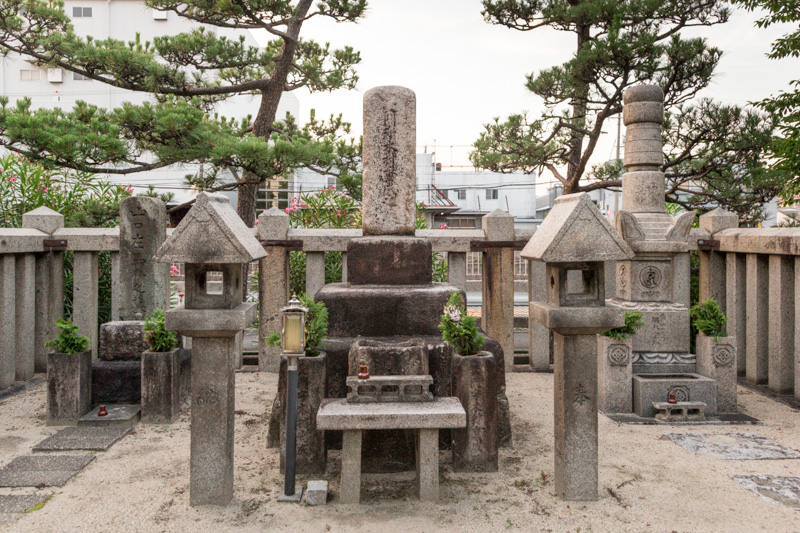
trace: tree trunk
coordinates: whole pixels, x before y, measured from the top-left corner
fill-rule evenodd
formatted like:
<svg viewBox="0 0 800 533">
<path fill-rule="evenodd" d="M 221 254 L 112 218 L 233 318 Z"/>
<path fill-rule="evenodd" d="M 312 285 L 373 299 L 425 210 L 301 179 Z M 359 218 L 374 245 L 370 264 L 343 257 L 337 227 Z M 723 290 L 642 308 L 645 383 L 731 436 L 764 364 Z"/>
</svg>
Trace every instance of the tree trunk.
<svg viewBox="0 0 800 533">
<path fill-rule="evenodd" d="M 582 173 L 579 168 L 583 150 L 583 133 L 573 130 L 570 136 L 566 183 L 564 187 L 564 194 L 570 194 L 578 192 L 580 179 Z M 572 121 L 575 126 L 582 128 L 586 125 L 587 104 L 589 89 L 588 73 L 585 68 L 576 75 L 583 86 L 576 90 L 576 96 L 572 102 Z M 577 36 L 577 53 L 579 53 L 585 44 L 591 40 L 591 25 L 578 23 L 576 28 Z"/>
</svg>

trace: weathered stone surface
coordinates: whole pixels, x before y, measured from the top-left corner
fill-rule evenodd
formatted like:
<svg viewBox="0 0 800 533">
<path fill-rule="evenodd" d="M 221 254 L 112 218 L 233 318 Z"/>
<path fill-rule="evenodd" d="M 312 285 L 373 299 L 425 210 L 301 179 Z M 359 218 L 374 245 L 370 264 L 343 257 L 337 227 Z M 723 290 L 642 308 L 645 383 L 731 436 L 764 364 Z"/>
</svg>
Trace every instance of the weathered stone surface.
<svg viewBox="0 0 800 533">
<path fill-rule="evenodd" d="M 598 335 L 597 340 L 598 374 L 598 408 L 605 413 L 632 413 L 632 382 L 633 368 L 632 339 L 626 339 L 617 340 L 606 336 Z"/>
<path fill-rule="evenodd" d="M 57 230 L 64 227 L 64 216 L 50 208 L 45 206 L 41 206 L 22 215 L 22 227 L 39 230 L 49 235 L 54 233 Z"/>
<path fill-rule="evenodd" d="M 320 289 L 325 285 L 325 257 L 324 252 L 306 252 L 306 293 L 310 298 L 315 298 Z"/>
<path fill-rule="evenodd" d="M 232 309 L 186 309 L 182 306 L 171 309 L 165 312 L 166 324 L 166 329 L 179 332 L 183 335 L 190 337 L 209 336 L 217 333 L 224 332 L 234 335 L 254 322 L 257 316 L 257 311 L 255 303 L 244 302 Z M 192 346 L 197 342 L 193 339 Z"/>
<path fill-rule="evenodd" d="M 32 451 L 77 451 L 81 450 L 90 451 L 106 451 L 115 443 L 131 431 L 131 428 L 107 427 L 87 427 L 68 427 L 63 429 L 35 445 Z"/>
<path fill-rule="evenodd" d="M 466 290 L 466 253 L 460 252 L 447 252 L 448 272 L 448 283 L 460 290 Z"/>
<path fill-rule="evenodd" d="M 149 349 L 144 339 L 144 320 L 129 320 L 125 321 L 115 321 L 100 325 L 99 359 L 109 361 L 140 360 L 143 352 Z"/>
<path fill-rule="evenodd" d="M 142 420 L 145 423 L 172 423 L 180 413 L 180 349 L 177 348 L 169 352 L 152 352 L 148 350 L 142 353 L 141 394 Z"/>
<path fill-rule="evenodd" d="M 347 281 L 352 285 L 425 285 L 432 282 L 431 244 L 429 240 L 410 237 L 380 236 L 382 237 L 365 237 L 349 241 L 347 249 Z"/>
<path fill-rule="evenodd" d="M 746 259 L 746 336 L 746 378 L 751 383 L 760 384 L 768 382 L 768 369 L 769 355 L 768 348 L 769 300 L 769 282 L 768 257 L 763 255 L 747 254 Z"/>
<path fill-rule="evenodd" d="M 133 428 L 139 421 L 141 417 L 141 406 L 137 404 L 102 404 L 106 409 L 107 414 L 100 416 L 99 414 L 101 406 L 98 406 L 78 420 L 78 427 L 84 427 L 111 428 L 120 429 Z"/>
<path fill-rule="evenodd" d="M 696 339 L 697 361 L 697 373 L 715 380 L 717 385 L 717 413 L 738 413 L 737 398 L 736 338 L 732 337 L 722 337 L 717 339 L 698 333 Z"/>
<path fill-rule="evenodd" d="M 720 231 L 731 228 L 737 228 L 739 224 L 738 216 L 734 213 L 728 211 L 721 207 L 715 209 L 704 214 L 699 217 L 699 227 L 706 230 L 713 235 Z"/>
<path fill-rule="evenodd" d="M 91 409 L 91 387 L 92 377 L 91 352 L 87 351 L 73 354 L 53 353 L 48 354 L 47 373 L 48 392 L 47 397 L 47 425 L 76 425 L 79 418 Z"/>
<path fill-rule="evenodd" d="M 120 284 L 119 315 L 121 320 L 143 320 L 155 310 L 168 307 L 169 289 L 169 276 L 168 265 L 156 263 L 152 257 L 166 240 L 166 206 L 160 199 L 148 197 L 135 196 L 124 199 L 120 205 Z"/>
<path fill-rule="evenodd" d="M 800 452 L 785 447 L 756 433 L 718 433 L 704 434 L 682 433 L 670 433 L 663 436 L 676 443 L 692 454 L 696 454 L 705 459 L 732 460 L 796 459 L 800 459 Z"/>
<path fill-rule="evenodd" d="M 328 481 L 322 480 L 312 480 L 307 483 L 306 494 L 306 504 L 312 506 L 324 505 L 327 503 L 328 489 Z"/>
<path fill-rule="evenodd" d="M 74 252 L 73 257 L 73 322 L 79 326 L 79 333 L 86 336 L 90 339 L 93 359 L 98 359 L 98 309 L 99 287 L 99 262 L 98 253 L 88 251 L 86 252 Z"/>
<path fill-rule="evenodd" d="M 56 320 L 63 318 L 64 312 L 64 252 L 49 252 L 36 255 L 35 294 L 35 369 L 37 373 L 46 371 L 48 349 L 44 345 L 57 335 Z"/>
<path fill-rule="evenodd" d="M 433 383 L 433 378 L 429 375 L 422 376 L 417 374 L 416 375 L 371 376 L 367 378 L 361 378 L 353 376 L 348 376 L 346 382 L 348 391 L 347 400 L 351 403 L 404 402 L 430 401 L 434 398 L 430 388 Z"/>
<path fill-rule="evenodd" d="M 674 300 L 673 289 L 673 265 L 671 260 L 650 261 L 642 260 L 635 261 L 617 261 L 617 295 L 619 299 L 641 302 L 669 302 Z"/>
<path fill-rule="evenodd" d="M 622 177 L 623 189 L 622 210 L 631 213 L 663 213 L 665 197 L 665 177 L 663 172 L 656 171 L 625 172 Z"/>
<path fill-rule="evenodd" d="M 639 354 L 642 364 L 649 361 L 640 354 L 650 354 L 669 353 L 688 354 L 690 349 L 690 321 L 688 310 L 682 306 L 674 306 L 658 308 L 646 307 L 633 309 L 625 308 L 626 311 L 637 311 L 641 313 L 644 324 L 633 338 L 633 347 L 634 353 Z"/>
<path fill-rule="evenodd" d="M 259 322 L 259 370 L 278 372 L 280 348 L 269 346 L 265 339 L 271 332 L 281 330 L 281 319 L 279 311 L 289 300 L 289 273 L 288 252 L 284 246 L 269 246 L 268 255 L 259 261 L 259 300 L 258 304 Z M 290 222 L 288 214 L 275 206 L 259 215 L 259 223 L 257 227 L 257 235 L 259 240 L 287 240 Z"/>
<path fill-rule="evenodd" d="M 416 454 L 416 478 L 419 500 L 425 502 L 439 502 L 439 429 L 420 429 L 417 431 Z"/>
<path fill-rule="evenodd" d="M 714 236 L 720 243 L 720 251 L 754 254 L 800 255 L 800 228 L 792 227 L 774 227 L 770 228 L 742 228 L 722 230 Z"/>
<path fill-rule="evenodd" d="M 445 397 L 429 402 L 352 404 L 343 399 L 327 399 L 323 401 L 317 415 L 317 428 L 324 430 L 404 429 L 424 429 L 457 428 L 466 426 L 466 412 L 457 398 Z"/>
<path fill-rule="evenodd" d="M 483 270 L 481 327 L 491 337 L 498 341 L 506 353 L 512 354 L 505 362 L 505 371 L 511 371 L 513 367 L 513 355 L 514 344 L 513 340 L 514 250 L 508 246 L 499 248 L 490 248 L 483 252 Z M 486 240 L 510 242 L 514 240 L 513 217 L 506 212 L 497 209 L 482 218 L 482 225 Z"/>
<path fill-rule="evenodd" d="M 769 255 L 769 296 L 768 300 L 769 312 L 768 337 L 768 383 L 769 389 L 780 394 L 785 394 L 793 392 L 795 387 L 794 378 L 795 368 L 795 315 L 794 286 L 795 278 L 794 267 L 795 259 L 791 257 L 778 255 Z"/>
<path fill-rule="evenodd" d="M 15 268 L 16 260 L 14 254 L 7 254 L 0 257 L 0 391 L 15 384 L 16 366 L 16 313 Z"/>
<path fill-rule="evenodd" d="M 316 300 L 324 302 L 329 310 L 329 335 L 336 337 L 350 337 L 365 336 L 372 337 L 406 335 L 440 335 L 438 328 L 443 308 L 455 287 L 441 283 L 434 283 L 430 286 L 416 287 L 376 286 L 350 286 L 338 283 L 325 285 L 316 295 Z"/>
<path fill-rule="evenodd" d="M 554 337 L 554 401 L 554 449 L 555 463 L 554 474 L 555 492 L 561 498 L 568 501 L 588 501 L 597 499 L 598 467 L 597 370 L 597 341 L 595 335 L 563 335 L 556 333 Z"/>
<path fill-rule="evenodd" d="M 141 361 L 105 361 L 97 360 L 92 363 L 92 382 L 91 393 L 93 405 L 104 404 L 138 404 L 141 399 Z"/>
<path fill-rule="evenodd" d="M 95 455 L 49 455 L 45 456 L 24 456 L 15 458 L 0 471 L 0 487 L 28 487 L 49 486 L 62 486 L 71 478 L 80 471 L 94 459 Z"/>
<path fill-rule="evenodd" d="M 543 302 L 530 302 L 529 307 L 531 317 L 539 323 L 556 332 L 566 335 L 591 335 L 604 332 L 617 327 L 624 325 L 624 313 L 620 308 L 610 306 L 600 307 L 559 307 Z M 596 349 L 591 352 L 596 353 Z"/>
<path fill-rule="evenodd" d="M 543 325 L 537 322 L 529 313 L 528 322 L 529 350 L 530 365 L 535 372 L 547 372 L 550 368 L 551 352 L 550 331 Z M 547 300 L 547 287 L 544 263 L 538 261 L 528 260 L 528 266 L 529 280 L 528 284 L 529 296 L 529 302 Z"/>
<path fill-rule="evenodd" d="M 382 341 L 370 339 L 359 339 L 351 345 L 349 356 L 349 376 L 356 376 L 359 372 L 360 365 L 366 365 L 370 375 L 383 376 L 425 375 L 429 373 L 428 345 L 421 339 L 413 339 L 401 342 L 391 341 Z"/>
<path fill-rule="evenodd" d="M 737 373 L 743 376 L 746 372 L 746 259 L 744 254 L 726 253 L 726 315 L 728 319 L 726 326 L 727 332 L 736 339 L 737 357 Z M 800 290 L 800 283 L 798 283 L 797 276 L 800 272 L 798 268 L 796 258 L 795 269 L 795 291 Z"/>
<path fill-rule="evenodd" d="M 326 370 L 327 354 L 323 351 L 317 357 L 299 357 L 298 368 L 298 392 L 297 412 L 296 441 L 296 473 L 303 475 L 323 475 L 326 469 L 327 451 L 324 432 L 317 429 L 316 415 L 321 403 L 325 397 L 326 383 Z M 280 435 L 270 435 L 269 440 L 278 442 L 280 453 L 280 471 L 284 472 L 285 464 L 286 435 L 287 363 L 287 358 L 282 355 L 280 363 L 278 390 L 273 407 L 272 417 L 278 422 L 271 426 L 273 434 L 276 428 Z"/>
<path fill-rule="evenodd" d="M 364 235 L 413 235 L 415 228 L 416 154 L 416 98 L 412 90 L 396 86 L 381 86 L 367 91 L 364 96 L 363 177 L 363 201 L 362 214 Z"/>
<path fill-rule="evenodd" d="M 344 430 L 342 442 L 340 493 L 340 502 L 346 504 L 360 504 L 361 467 L 362 453 L 362 430 Z"/>
<path fill-rule="evenodd" d="M 675 393 L 677 401 L 701 401 L 707 405 L 705 415 L 710 416 L 717 414 L 716 383 L 712 379 L 696 374 L 653 374 L 643 375 L 633 374 L 633 408 L 635 413 L 642 417 L 653 417 L 655 413 L 654 402 L 668 401 L 670 393 Z"/>
<path fill-rule="evenodd" d="M 795 509 L 800 509 L 800 477 L 789 477 L 765 475 L 750 475 L 748 476 L 733 476 L 731 477 L 745 487 L 756 493 L 764 500 Z"/>
<path fill-rule="evenodd" d="M 463 472 L 493 472 L 498 470 L 497 405 L 497 395 L 493 388 L 498 370 L 494 356 L 488 352 L 481 352 L 477 355 L 469 356 L 453 354 L 452 369 L 453 396 L 459 399 L 467 415 L 466 427 L 453 430 L 453 470 Z"/>
<path fill-rule="evenodd" d="M 0 495 L 0 513 L 24 513 L 49 498 L 49 496 L 43 493 L 29 495 L 23 494 Z"/>
<path fill-rule="evenodd" d="M 654 402 L 653 406 L 656 411 L 654 418 L 659 421 L 664 422 L 700 422 L 705 421 L 705 410 L 707 406 L 704 402 L 679 402 L 672 404 L 668 402 Z"/>
<path fill-rule="evenodd" d="M 16 257 L 15 273 L 16 337 L 15 377 L 17 381 L 25 381 L 33 377 L 35 372 L 35 260 L 35 256 L 31 254 L 23 254 Z"/>
</svg>

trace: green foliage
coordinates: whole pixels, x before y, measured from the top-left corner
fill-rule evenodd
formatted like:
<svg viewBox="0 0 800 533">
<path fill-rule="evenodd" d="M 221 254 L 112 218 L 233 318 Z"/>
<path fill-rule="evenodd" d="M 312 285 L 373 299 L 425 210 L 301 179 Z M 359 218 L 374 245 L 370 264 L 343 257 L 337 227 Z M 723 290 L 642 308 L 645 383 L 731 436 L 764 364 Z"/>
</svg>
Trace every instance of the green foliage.
<svg viewBox="0 0 800 533">
<path fill-rule="evenodd" d="M 625 325 L 621 327 L 610 330 L 602 334 L 615 340 L 625 340 L 635 335 L 638 329 L 644 325 L 644 321 L 642 319 L 642 314 L 639 312 L 626 312 L 625 317 Z"/>
<path fill-rule="evenodd" d="M 161 193 L 157 192 L 154 185 L 150 184 L 145 192 L 137 194 L 137 196 L 148 197 L 156 198 L 161 200 L 164 204 L 168 204 L 172 203 L 175 199 L 175 194 L 171 192 L 165 193 Z"/>
<path fill-rule="evenodd" d="M 725 326 L 727 322 L 727 318 L 718 304 L 713 299 L 709 299 L 695 304 L 690 310 L 690 314 L 694 327 L 705 335 L 713 337 L 718 340 L 721 337 L 725 336 Z"/>
<path fill-rule="evenodd" d="M 324 347 L 321 343 L 327 335 L 328 327 L 328 310 L 323 302 L 317 302 L 303 293 L 298 298 L 303 306 L 308 309 L 308 313 L 306 317 L 305 332 L 305 348 L 307 356 L 317 356 Z M 270 346 L 281 346 L 281 335 L 277 332 L 272 332 L 265 339 Z"/>
<path fill-rule="evenodd" d="M 90 350 L 90 340 L 88 337 L 78 334 L 79 326 L 75 325 L 70 319 L 57 319 L 56 326 L 61 330 L 55 339 L 47 342 L 45 346 L 52 349 L 56 352 L 66 354 L 71 354 L 84 352 Z"/>
<path fill-rule="evenodd" d="M 450 295 L 439 325 L 444 340 L 453 346 L 457 353 L 463 356 L 475 355 L 479 353 L 485 341 L 485 336 L 480 333 L 476 324 L 476 317 L 467 315 L 461 292 L 453 291 Z"/>
<path fill-rule="evenodd" d="M 176 332 L 166 330 L 165 325 L 165 314 L 163 309 L 155 309 L 152 315 L 146 317 L 144 325 L 144 339 L 147 344 L 151 352 L 169 352 L 176 348 L 178 343 Z"/>
<path fill-rule="evenodd" d="M 773 116 L 705 100 L 689 103 L 710 81 L 723 52 L 700 38 L 683 37 L 683 29 L 725 23 L 731 10 L 724 1 L 691 2 L 684 0 L 564 1 L 546 0 L 482 0 L 485 21 L 523 31 L 547 27 L 576 36 L 576 47 L 567 62 L 528 75 L 526 87 L 543 101 L 545 110 L 539 119 L 523 113 L 491 121 L 475 142 L 470 159 L 475 166 L 501 172 L 548 172 L 564 186 L 564 194 L 621 186 L 621 162 L 588 167 L 607 122 L 621 112 L 624 90 L 641 83 L 657 83 L 664 91 L 668 117 L 664 124 L 665 160 L 663 167 L 668 179 L 667 198 L 690 210 L 712 204 L 723 205 L 749 221 L 763 217 L 758 203 L 773 196 L 783 180 L 782 173 L 767 166 L 764 153 L 771 145 L 776 124 Z M 689 188 L 692 195 L 680 195 Z"/>
</svg>

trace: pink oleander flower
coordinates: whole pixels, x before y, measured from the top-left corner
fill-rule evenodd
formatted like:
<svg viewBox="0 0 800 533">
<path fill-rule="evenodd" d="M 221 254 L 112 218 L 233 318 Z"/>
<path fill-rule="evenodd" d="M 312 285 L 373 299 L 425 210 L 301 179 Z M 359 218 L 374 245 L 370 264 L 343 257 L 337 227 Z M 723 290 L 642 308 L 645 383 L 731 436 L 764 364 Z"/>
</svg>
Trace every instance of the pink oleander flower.
<svg viewBox="0 0 800 533">
<path fill-rule="evenodd" d="M 7 180 L 11 183 L 13 183 L 17 181 L 17 178 L 13 176 Z"/>
<path fill-rule="evenodd" d="M 256 218 L 255 225 L 258 225 L 259 224 L 259 220 L 257 219 Z"/>
<path fill-rule="evenodd" d="M 172 265 L 171 267 L 170 265 L 170 272 L 172 276 L 176 276 L 179 275 L 179 270 L 176 266 Z"/>
<path fill-rule="evenodd" d="M 342 215 L 342 214 L 341 210 L 338 210 L 337 208 L 337 217 L 341 217 Z"/>
<path fill-rule="evenodd" d="M 439 229 L 448 229 L 448 228 L 447 224 L 444 224 L 440 226 Z"/>
</svg>

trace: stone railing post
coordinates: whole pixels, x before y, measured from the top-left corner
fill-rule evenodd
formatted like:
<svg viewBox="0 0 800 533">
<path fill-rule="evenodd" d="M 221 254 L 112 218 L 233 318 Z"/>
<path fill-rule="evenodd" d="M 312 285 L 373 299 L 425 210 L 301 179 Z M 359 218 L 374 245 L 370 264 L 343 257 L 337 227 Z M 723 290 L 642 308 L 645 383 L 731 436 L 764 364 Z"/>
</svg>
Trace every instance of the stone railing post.
<svg viewBox="0 0 800 533">
<path fill-rule="evenodd" d="M 277 372 L 280 361 L 279 354 L 280 348 L 266 345 L 265 338 L 272 332 L 279 332 L 281 327 L 279 310 L 286 305 L 289 298 L 289 253 L 285 245 L 265 246 L 268 255 L 259 260 L 259 337 L 258 341 L 259 351 L 259 371 Z M 276 207 L 272 207 L 260 215 L 258 220 L 257 235 L 259 241 L 286 241 L 291 219 L 286 213 Z"/>
<path fill-rule="evenodd" d="M 514 299 L 514 250 L 513 246 L 494 247 L 490 245 L 483 253 L 482 304 L 482 326 L 487 335 L 497 340 L 503 349 L 506 373 L 513 371 L 514 359 L 513 327 Z M 514 217 L 502 210 L 495 210 L 481 219 L 486 241 L 511 243 L 515 240 Z"/>
<path fill-rule="evenodd" d="M 746 372 L 746 315 L 747 311 L 746 302 L 746 255 L 737 253 L 726 253 L 726 305 L 725 309 L 728 320 L 726 327 L 727 335 L 736 337 L 737 357 L 737 373 L 744 376 Z"/>
<path fill-rule="evenodd" d="M 768 387 L 779 394 L 792 393 L 794 388 L 795 342 L 795 288 L 794 257 L 785 255 L 769 255 L 769 289 L 768 306 L 769 310 L 768 329 Z"/>
<path fill-rule="evenodd" d="M 462 290 L 466 290 L 466 258 L 467 254 L 462 252 L 447 252 L 448 272 L 448 283 Z"/>
<path fill-rule="evenodd" d="M 726 263 L 725 254 L 714 250 L 700 250 L 699 255 L 700 261 L 699 300 L 704 301 L 708 299 L 712 299 L 719 304 L 722 309 L 726 309 Z M 712 236 L 722 230 L 738 227 L 738 217 L 733 213 L 727 211 L 722 208 L 717 208 L 701 216 L 699 220 L 700 228 L 707 230 Z"/>
<path fill-rule="evenodd" d="M 316 294 L 325 284 L 325 256 L 324 252 L 306 252 L 306 295 L 313 298 Z"/>
<path fill-rule="evenodd" d="M 537 372 L 547 372 L 550 368 L 550 330 L 533 318 L 529 313 L 528 323 L 529 333 L 529 347 L 530 367 Z M 528 302 L 545 301 L 547 297 L 546 269 L 544 263 L 538 261 L 528 260 Z"/>
<path fill-rule="evenodd" d="M 16 259 L 14 254 L 5 254 L 0 257 L 0 390 L 4 389 L 13 385 L 15 381 L 16 371 L 16 312 L 15 267 Z"/>
<path fill-rule="evenodd" d="M 749 252 L 746 256 L 746 335 L 746 376 L 749 383 L 759 384 L 768 383 L 768 321 L 769 317 L 768 300 L 768 256 Z"/>
<path fill-rule="evenodd" d="M 90 338 L 93 360 L 98 358 L 98 315 L 99 275 L 98 252 L 86 251 L 75 251 L 73 258 L 73 322 L 80 327 L 79 333 Z"/>
<path fill-rule="evenodd" d="M 118 252 L 111 252 L 111 321 L 119 321 L 120 311 L 119 293 L 120 289 L 120 253 Z"/>
<path fill-rule="evenodd" d="M 35 371 L 40 372 L 46 372 L 47 366 L 45 343 L 56 336 L 55 320 L 63 317 L 64 305 L 63 252 L 48 251 L 35 255 L 35 316 L 34 349 Z M 64 216 L 48 207 L 43 206 L 22 215 L 22 227 L 37 230 L 51 236 L 57 230 L 64 227 Z"/>
<path fill-rule="evenodd" d="M 16 381 L 23 381 L 33 378 L 35 371 L 35 326 L 36 320 L 35 297 L 35 279 L 36 263 L 34 254 L 26 253 L 17 255 L 15 267 L 16 331 Z"/>
</svg>

